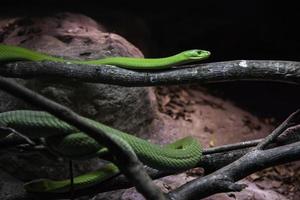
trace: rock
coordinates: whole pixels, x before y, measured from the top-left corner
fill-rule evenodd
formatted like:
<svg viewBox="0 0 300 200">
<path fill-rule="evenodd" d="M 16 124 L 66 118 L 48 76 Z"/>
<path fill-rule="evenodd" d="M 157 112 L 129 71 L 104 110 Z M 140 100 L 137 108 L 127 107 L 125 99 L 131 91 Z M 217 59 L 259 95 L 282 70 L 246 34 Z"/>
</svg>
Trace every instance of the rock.
<svg viewBox="0 0 300 200">
<path fill-rule="evenodd" d="M 4 199 L 4 200 L 8 199 L 12 199 L 12 198 L 22 194 L 24 192 L 23 189 L 23 183 L 19 180 L 13 177 L 5 172 L 1 170 L 0 171 L 0 199 Z"/>
<path fill-rule="evenodd" d="M 90 18 L 80 14 L 60 13 L 48 17 L 40 18 L 20 18 L 4 19 L 0 20 L 0 32 L 2 36 L 2 43 L 21 46 L 54 55 L 77 59 L 92 59 L 110 56 L 122 56 L 143 57 L 142 53 L 123 38 L 115 34 L 105 32 L 105 28 Z M 138 134 L 142 130 L 138 127 L 144 127 L 143 130 L 147 130 L 149 122 L 153 117 L 152 108 L 148 96 L 148 88 L 133 88 L 99 84 L 82 83 L 71 80 L 25 80 L 15 79 L 21 84 L 53 100 L 71 108 L 71 109 L 84 116 L 95 119 L 122 130 Z M 53 157 L 48 157 L 38 152 L 20 152 L 17 150 L 8 150 L 0 152 L 0 167 L 18 179 L 24 181 L 28 181 L 37 178 L 44 178 L 48 177 L 60 179 L 68 177 L 68 165 L 66 161 L 62 159 L 53 159 Z M 11 110 L 35 108 L 1 91 L 0 92 L 0 112 Z M 97 168 L 102 164 L 96 159 L 90 161 L 76 162 L 74 169 L 77 175 Z"/>
<path fill-rule="evenodd" d="M 203 200 L 232 200 L 234 199 L 245 200 L 251 199 L 252 200 L 270 200 L 268 199 L 277 200 L 287 200 L 289 199 L 280 194 L 274 191 L 268 189 L 266 190 L 258 188 L 255 184 L 245 180 L 246 181 L 240 181 L 241 184 L 245 184 L 249 186 L 241 192 L 237 193 L 219 194 L 214 195 Z"/>
</svg>

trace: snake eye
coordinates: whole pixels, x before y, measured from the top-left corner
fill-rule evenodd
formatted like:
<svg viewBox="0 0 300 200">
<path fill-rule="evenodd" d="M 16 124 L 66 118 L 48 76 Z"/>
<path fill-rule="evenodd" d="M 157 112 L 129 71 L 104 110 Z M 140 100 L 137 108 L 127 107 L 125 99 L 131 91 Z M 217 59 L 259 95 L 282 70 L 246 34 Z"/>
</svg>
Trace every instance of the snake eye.
<svg viewBox="0 0 300 200">
<path fill-rule="evenodd" d="M 195 50 L 193 51 L 192 52 L 192 57 L 196 57 L 202 54 L 202 51 L 200 50 Z"/>
</svg>

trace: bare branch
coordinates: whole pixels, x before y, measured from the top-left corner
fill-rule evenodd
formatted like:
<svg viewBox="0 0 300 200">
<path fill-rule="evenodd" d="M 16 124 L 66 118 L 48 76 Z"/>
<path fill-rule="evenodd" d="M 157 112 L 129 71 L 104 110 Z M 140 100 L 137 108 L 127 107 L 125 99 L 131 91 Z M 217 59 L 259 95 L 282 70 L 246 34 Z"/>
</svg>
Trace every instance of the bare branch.
<svg viewBox="0 0 300 200">
<path fill-rule="evenodd" d="M 242 142 L 231 144 L 215 147 L 210 148 L 202 150 L 204 155 L 208 154 L 212 154 L 216 153 L 232 151 L 233 150 L 242 149 L 244 148 L 256 146 L 257 144 L 263 140 L 264 139 L 258 139 L 254 140 Z"/>
<path fill-rule="evenodd" d="M 20 98 L 26 102 L 41 108 L 47 111 L 57 117 L 63 120 L 77 128 L 105 146 L 109 147 L 111 151 L 116 158 L 115 161 L 117 165 L 120 169 L 136 187 L 138 191 L 142 193 L 147 199 L 165 199 L 163 194 L 157 186 L 155 186 L 151 179 L 147 174 L 143 168 L 143 166 L 137 158 L 135 154 L 122 147 L 122 145 L 113 139 L 109 134 L 102 131 L 91 125 L 87 122 L 83 120 L 80 116 L 71 110 L 40 95 L 10 80 L 0 77 L 0 89 L 1 89 L 15 96 Z"/>
<path fill-rule="evenodd" d="M 21 133 L 12 128 L 8 127 L 0 127 L 0 132 L 3 133 L 1 132 L 6 132 L 6 133 L 8 137 L 12 135 L 10 134 L 12 134 L 21 138 L 23 138 L 24 141 L 26 141 L 26 143 L 31 145 L 34 146 L 35 144 L 35 142 L 25 135 L 24 135 Z"/>
<path fill-rule="evenodd" d="M 42 62 L 19 62 L 2 64 L 0 68 L 0 75 L 8 77 L 27 78 L 54 78 L 71 79 L 79 81 L 110 84 L 126 86 L 143 86 L 166 85 L 193 83 L 202 83 L 221 82 L 239 80 L 253 80 L 274 81 L 300 84 L 300 62 L 263 60 L 236 60 L 232 61 L 188 65 L 184 67 L 180 67 L 167 70 L 145 71 L 137 71 L 120 68 L 112 66 L 96 66 L 72 64 L 68 63 Z"/>
<path fill-rule="evenodd" d="M 279 136 L 278 137 L 276 140 L 276 143 L 280 145 L 288 144 L 298 141 L 300 141 L 300 124 L 290 127 Z"/>
<path fill-rule="evenodd" d="M 300 160 L 300 142 L 295 143 L 291 144 L 266 150 L 259 150 L 251 151 L 239 159 L 232 163 L 218 170 L 211 174 L 201 178 L 196 179 L 180 187 L 169 193 L 169 198 L 173 200 L 187 200 L 198 199 L 206 197 L 216 193 L 234 191 L 243 187 L 244 186 L 237 186 L 235 182 L 255 172 L 266 168 L 272 166 L 293 161 Z M 226 184 L 222 183 L 225 182 Z M 232 185 L 231 187 L 230 182 Z"/>
<path fill-rule="evenodd" d="M 279 136 L 286 130 L 290 127 L 294 125 L 296 125 L 296 123 L 300 123 L 300 110 L 297 110 L 297 111 L 293 113 L 279 126 L 269 135 L 260 143 L 256 146 L 257 151 L 258 150 L 261 150 L 267 147 L 267 145 L 268 145 L 275 141 L 278 137 Z"/>
</svg>

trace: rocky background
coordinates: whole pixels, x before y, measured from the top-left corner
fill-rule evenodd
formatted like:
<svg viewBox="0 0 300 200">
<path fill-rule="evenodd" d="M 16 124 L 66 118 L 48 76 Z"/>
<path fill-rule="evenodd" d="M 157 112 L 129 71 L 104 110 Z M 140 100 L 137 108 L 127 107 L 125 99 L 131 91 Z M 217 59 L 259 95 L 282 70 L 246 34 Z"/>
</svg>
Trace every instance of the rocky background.
<svg viewBox="0 0 300 200">
<path fill-rule="evenodd" d="M 288 4 L 280 4 L 256 1 L 246 2 L 232 1 L 228 3 L 216 1 L 202 2 L 198 6 L 192 2 L 176 3 L 171 6 L 158 5 L 150 2 L 141 4 L 86 1 L 64 1 L 28 1 L 21 3 L 17 1 L 4 1 L 0 8 L 0 43 L 18 45 L 55 55 L 81 59 L 120 55 L 121 56 L 151 57 L 166 56 L 186 49 L 199 48 L 210 50 L 213 54 L 208 62 L 237 59 L 256 59 L 299 60 L 299 32 L 296 26 L 298 19 L 296 6 Z M 81 83 L 70 80 L 49 80 L 41 82 L 37 80 L 17 81 L 36 91 L 71 108 L 82 115 L 95 119 L 119 129 L 130 132 L 154 142 L 164 144 L 186 135 L 197 137 L 206 147 L 263 137 L 271 131 L 273 127 L 298 107 L 300 97 L 297 93 L 298 86 L 275 83 L 254 82 L 242 82 L 202 85 L 167 86 L 140 88 L 132 88 L 98 84 Z M 20 152 L 14 149 L 0 151 L 0 199 L 11 199 L 21 191 L 23 182 L 42 177 L 61 178 L 68 177 L 67 162 L 60 158 L 55 158 L 36 152 Z M 275 167 L 253 175 L 242 181 L 249 185 L 245 191 L 237 194 L 219 194 L 206 199 L 299 199 L 299 162 L 287 165 Z M 142 199 L 133 188 L 84 198 L 96 200 L 105 199 Z M 194 178 L 189 173 L 160 179 L 158 183 L 166 192 Z M 30 107 L 22 102 L 0 91 L 0 112 L 4 111 Z M 98 168 L 102 163 L 96 159 L 91 161 L 77 162 L 75 168 L 77 174 Z"/>
</svg>

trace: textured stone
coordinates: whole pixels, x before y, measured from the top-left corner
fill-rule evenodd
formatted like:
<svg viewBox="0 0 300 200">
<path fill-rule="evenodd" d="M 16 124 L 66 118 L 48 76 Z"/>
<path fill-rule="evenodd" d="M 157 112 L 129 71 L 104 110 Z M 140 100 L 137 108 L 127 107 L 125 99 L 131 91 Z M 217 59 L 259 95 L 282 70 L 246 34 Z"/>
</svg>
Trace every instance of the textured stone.
<svg viewBox="0 0 300 200">
<path fill-rule="evenodd" d="M 18 195 L 18 193 L 22 193 L 23 189 L 23 183 L 15 178 L 4 172 L 5 171 L 0 170 L 0 199 L 2 200 L 9 199 L 13 197 Z"/>
<path fill-rule="evenodd" d="M 244 190 L 242 192 L 234 193 L 230 193 L 226 194 L 222 193 L 223 194 L 217 194 L 210 197 L 203 199 L 206 200 L 230 200 L 234 199 L 245 200 L 250 200 L 248 199 L 255 200 L 287 200 L 289 199 L 280 194 L 272 190 L 266 190 L 258 188 L 255 184 L 248 181 L 240 181 L 241 184 L 245 184 L 249 186 Z"/>
<path fill-rule="evenodd" d="M 0 20 L 1 22 L 0 32 L 3 37 L 1 42 L 3 43 L 21 46 L 29 48 L 50 54 L 62 56 L 75 59 L 92 59 L 110 56 L 122 56 L 143 57 L 142 53 L 123 38 L 115 34 L 105 32 L 103 27 L 90 18 L 78 14 L 63 13 L 43 18 L 17 18 Z M 152 117 L 151 106 L 148 96 L 148 88 L 132 88 L 98 84 L 81 83 L 71 80 L 36 80 L 18 80 L 18 82 L 35 91 L 69 107 L 81 115 L 95 119 L 120 129 L 136 133 L 140 131 L 139 127 L 147 127 L 148 122 Z M 65 160 L 47 156 L 38 152 L 19 152 L 18 150 L 0 151 L 0 167 L 20 180 L 27 181 L 37 178 L 44 178 L 48 177 L 61 179 L 68 177 L 68 164 Z M 11 110 L 33 108 L 20 100 L 0 91 L 0 112 Z M 96 159 L 88 161 L 79 161 L 75 163 L 75 173 L 78 174 L 98 168 L 102 164 Z"/>
</svg>

